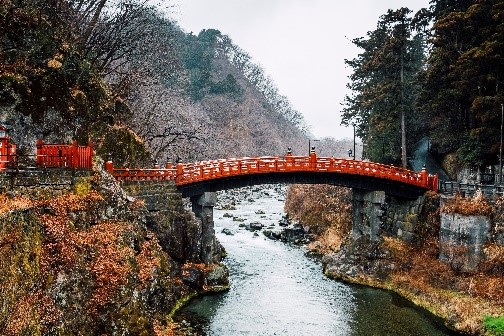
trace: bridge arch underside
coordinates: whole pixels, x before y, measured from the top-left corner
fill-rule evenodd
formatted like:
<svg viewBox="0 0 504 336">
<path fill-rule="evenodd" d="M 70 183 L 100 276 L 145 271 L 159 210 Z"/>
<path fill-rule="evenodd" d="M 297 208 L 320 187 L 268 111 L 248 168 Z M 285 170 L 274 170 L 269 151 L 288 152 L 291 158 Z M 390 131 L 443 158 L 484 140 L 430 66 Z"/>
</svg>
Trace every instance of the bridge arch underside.
<svg viewBox="0 0 504 336">
<path fill-rule="evenodd" d="M 190 197 L 204 194 L 206 192 L 212 192 L 250 186 L 265 184 L 324 184 L 340 186 L 364 190 L 376 190 L 383 191 L 389 195 L 403 198 L 414 199 L 425 193 L 426 189 L 398 181 L 391 180 L 375 177 L 349 174 L 322 172 L 274 172 L 270 173 L 253 174 L 225 177 L 216 179 L 197 182 L 185 185 L 181 185 L 177 187 L 184 197 Z"/>
</svg>

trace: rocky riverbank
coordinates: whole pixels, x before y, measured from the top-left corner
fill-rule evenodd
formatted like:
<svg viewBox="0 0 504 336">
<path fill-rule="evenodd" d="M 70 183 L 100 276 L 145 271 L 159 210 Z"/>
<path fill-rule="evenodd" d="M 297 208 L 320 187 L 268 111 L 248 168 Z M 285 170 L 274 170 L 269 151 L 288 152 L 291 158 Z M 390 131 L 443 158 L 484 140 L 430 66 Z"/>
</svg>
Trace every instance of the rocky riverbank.
<svg viewBox="0 0 504 336">
<path fill-rule="evenodd" d="M 416 232 L 418 239 L 410 243 L 389 234 L 382 234 L 379 240 L 371 240 L 366 236 L 354 237 L 350 232 L 343 236 L 344 231 L 336 229 L 345 225 L 334 223 L 335 230 L 325 224 L 322 231 L 317 223 L 303 224 L 313 231 L 320 230 L 314 243 L 310 244 L 314 251 L 323 255 L 324 272 L 330 277 L 346 281 L 395 291 L 404 297 L 442 318 L 448 327 L 463 333 L 475 335 L 501 335 L 502 331 L 502 316 L 504 316 L 504 279 L 502 266 L 504 262 L 504 249 L 497 244 L 491 243 L 486 244 L 483 252 L 485 260 L 476 271 L 468 272 L 457 266 L 461 264 L 459 258 L 467 252 L 451 250 L 450 260 L 440 260 L 439 223 L 439 206 L 429 207 L 428 204 L 420 215 L 420 224 L 421 232 Z M 335 204 L 326 211 L 345 208 L 340 204 Z M 302 198 L 303 193 L 299 189 L 295 191 L 294 198 Z M 321 207 L 315 207 L 316 211 L 320 211 Z M 333 238 L 327 235 L 332 231 Z M 287 202 L 292 202 L 287 195 Z M 481 209 L 481 204 L 474 207 Z M 341 234 L 335 236 L 334 231 Z"/>
<path fill-rule="evenodd" d="M 21 193 L 0 193 L 0 295 L 1 299 L 0 322 L 0 335 L 75 334 L 170 334 L 173 327 L 169 316 L 187 299 L 197 294 L 227 289 L 227 269 L 219 263 L 205 264 L 201 261 L 201 224 L 185 207 L 180 195 L 174 191 L 164 202 L 162 214 L 149 212 L 143 201 L 130 196 L 106 173 L 97 167 L 92 176 L 79 179 L 71 190 L 62 195 L 49 195 L 48 190 L 44 190 L 44 199 L 26 197 Z"/>
</svg>

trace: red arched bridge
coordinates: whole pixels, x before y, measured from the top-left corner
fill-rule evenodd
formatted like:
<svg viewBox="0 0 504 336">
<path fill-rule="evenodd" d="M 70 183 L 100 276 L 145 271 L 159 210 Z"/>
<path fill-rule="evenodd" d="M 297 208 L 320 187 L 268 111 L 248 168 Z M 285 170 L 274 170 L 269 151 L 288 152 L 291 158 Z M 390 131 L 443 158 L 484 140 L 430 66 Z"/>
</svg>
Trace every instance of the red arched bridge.
<svg viewBox="0 0 504 336">
<path fill-rule="evenodd" d="M 313 152 L 308 156 L 295 156 L 288 154 L 282 157 L 232 158 L 173 165 L 169 163 L 164 169 L 156 166 L 152 169 L 115 168 L 110 160 L 106 164 L 106 170 L 112 174 L 118 181 L 156 180 L 160 181 L 169 180 L 174 181 L 177 187 L 185 197 L 198 195 L 209 192 L 259 184 L 284 183 L 315 184 L 328 184 L 368 190 L 381 190 L 391 195 L 409 198 L 415 198 L 429 190 L 437 191 L 438 185 L 438 175 L 429 175 L 425 169 L 419 172 L 382 164 L 370 162 L 329 157 L 319 157 Z"/>
<path fill-rule="evenodd" d="M 174 165 L 168 164 L 164 169 L 157 166 L 151 169 L 114 168 L 111 161 L 106 163 L 106 169 L 119 181 L 133 181 L 144 180 L 173 181 L 184 196 L 195 196 L 214 191 L 259 184 L 277 183 L 324 184 L 338 185 L 365 190 L 381 190 L 391 195 L 411 198 L 415 198 L 428 190 L 438 191 L 438 177 L 430 175 L 424 170 L 417 172 L 388 165 L 369 162 L 328 157 L 318 157 L 313 150 L 309 156 L 293 156 L 290 152 L 281 157 L 236 158 L 205 161 L 184 164 L 180 163 Z M 36 146 L 36 163 L 38 167 L 53 168 L 91 169 L 92 163 L 93 147 L 91 143 L 87 146 L 80 146 L 74 141 L 71 145 L 55 144 L 46 144 L 39 140 Z M 0 124 L 0 172 L 18 169 L 18 157 L 16 153 L 16 146 L 12 143 L 5 127 Z"/>
</svg>

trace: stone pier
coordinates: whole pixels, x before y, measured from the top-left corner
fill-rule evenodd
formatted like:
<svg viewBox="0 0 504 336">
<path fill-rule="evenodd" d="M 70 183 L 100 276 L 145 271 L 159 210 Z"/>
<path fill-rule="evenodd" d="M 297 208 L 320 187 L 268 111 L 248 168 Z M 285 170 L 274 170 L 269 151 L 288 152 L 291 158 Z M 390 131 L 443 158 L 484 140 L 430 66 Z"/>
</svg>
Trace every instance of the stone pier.
<svg viewBox="0 0 504 336">
<path fill-rule="evenodd" d="M 353 219 L 352 232 L 354 239 L 356 239 L 362 236 L 368 236 L 371 241 L 378 241 L 379 239 L 382 221 L 383 211 L 383 206 L 385 202 L 385 191 L 370 191 L 359 189 L 353 189 L 352 206 L 352 215 Z"/>
<path fill-rule="evenodd" d="M 192 206 L 192 209 L 196 217 L 200 219 L 202 224 L 202 258 L 205 263 L 213 263 L 217 259 L 219 259 L 221 252 L 220 244 L 216 241 L 214 228 L 213 213 L 213 209 L 216 203 L 217 197 L 215 192 L 206 192 L 201 195 L 193 196 L 190 198 Z"/>
</svg>

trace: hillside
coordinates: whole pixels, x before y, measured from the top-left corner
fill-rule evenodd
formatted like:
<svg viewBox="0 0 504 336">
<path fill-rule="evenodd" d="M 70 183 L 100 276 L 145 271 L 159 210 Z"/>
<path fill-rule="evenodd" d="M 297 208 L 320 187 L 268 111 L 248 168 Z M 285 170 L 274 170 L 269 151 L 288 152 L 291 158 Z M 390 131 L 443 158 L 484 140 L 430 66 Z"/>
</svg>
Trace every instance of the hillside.
<svg viewBox="0 0 504 336">
<path fill-rule="evenodd" d="M 250 56 L 217 30 L 204 30 L 197 35 L 187 34 L 157 9 L 132 0 L 129 8 L 104 1 L 94 1 L 84 10 L 84 1 L 57 1 L 49 6 L 36 1 L 17 8 L 9 2 L 1 4 L 2 46 L 0 53 L 0 121 L 8 126 L 20 154 L 32 154 L 35 140 L 40 138 L 47 142 L 68 142 L 75 137 L 80 143 L 94 142 L 98 154 L 111 159 L 119 165 L 149 166 L 155 159 L 161 163 L 179 158 L 185 161 L 243 156 L 282 155 L 291 146 L 295 154 L 305 154 L 310 134 L 300 113 L 296 111 L 260 67 L 252 62 Z M 115 16 L 108 15 L 113 8 Z"/>
</svg>

